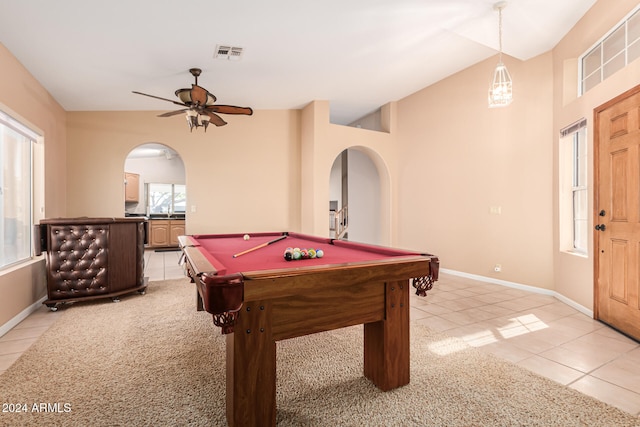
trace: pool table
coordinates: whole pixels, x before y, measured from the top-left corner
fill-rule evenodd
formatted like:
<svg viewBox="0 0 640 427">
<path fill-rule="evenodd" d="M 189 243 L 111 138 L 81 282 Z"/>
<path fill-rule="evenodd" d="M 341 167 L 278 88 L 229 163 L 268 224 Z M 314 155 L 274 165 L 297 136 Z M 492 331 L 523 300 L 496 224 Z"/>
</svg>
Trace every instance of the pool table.
<svg viewBox="0 0 640 427">
<path fill-rule="evenodd" d="M 364 375 L 384 392 L 409 383 L 409 289 L 412 284 L 418 295 L 424 296 L 438 278 L 439 261 L 435 255 L 288 232 L 271 233 L 190 235 L 179 237 L 185 270 L 197 287 L 197 307 L 213 314 L 213 320 L 226 336 L 226 414 L 229 426 L 276 425 L 276 341 L 364 323 Z M 283 254 L 288 247 L 324 251 L 323 257 L 286 261 Z"/>
</svg>

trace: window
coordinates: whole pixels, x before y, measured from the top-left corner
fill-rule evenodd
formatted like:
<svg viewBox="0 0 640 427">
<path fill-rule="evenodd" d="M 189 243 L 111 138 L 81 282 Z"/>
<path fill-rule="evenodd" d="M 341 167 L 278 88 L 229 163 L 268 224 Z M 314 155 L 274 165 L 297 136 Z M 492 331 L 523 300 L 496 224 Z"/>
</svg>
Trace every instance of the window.
<svg viewBox="0 0 640 427">
<path fill-rule="evenodd" d="M 580 57 L 580 86 L 579 90 L 580 96 L 631 62 L 640 57 L 640 6 L 638 6 L 625 18 L 604 36 L 599 42 Z"/>
<path fill-rule="evenodd" d="M 168 214 L 167 215 L 179 213 L 185 214 L 186 202 L 186 186 L 181 184 L 149 183 L 148 186 L 148 213 L 151 214 Z"/>
<path fill-rule="evenodd" d="M 582 119 L 561 131 L 560 146 L 560 205 L 560 229 L 561 249 L 567 251 L 583 254 L 587 254 L 588 244 L 588 193 L 586 119 Z"/>
<path fill-rule="evenodd" d="M 31 231 L 33 227 L 32 202 L 33 174 L 32 176 L 33 150 L 38 136 L 33 132 L 9 116 L 0 111 L 0 160 L 2 164 L 2 172 L 0 176 L 0 208 L 3 218 L 0 224 L 0 237 L 2 241 L 0 252 L 0 269 L 5 267 L 31 258 L 32 252 L 32 236 Z"/>
</svg>

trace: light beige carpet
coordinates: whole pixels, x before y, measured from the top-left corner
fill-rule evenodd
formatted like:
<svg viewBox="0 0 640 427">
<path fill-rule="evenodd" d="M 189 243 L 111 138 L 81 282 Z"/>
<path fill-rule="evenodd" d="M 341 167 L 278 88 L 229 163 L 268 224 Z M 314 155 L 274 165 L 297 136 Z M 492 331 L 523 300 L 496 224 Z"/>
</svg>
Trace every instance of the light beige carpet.
<svg viewBox="0 0 640 427">
<path fill-rule="evenodd" d="M 120 303 L 105 301 L 68 306 L 61 317 L 23 356 L 0 377 L 0 401 L 4 404 L 26 404 L 28 413 L 0 413 L 0 425 L 5 426 L 212 426 L 225 425 L 225 341 L 207 313 L 195 311 L 195 289 L 187 280 L 151 282 L 147 294 L 124 297 Z M 362 327 L 355 327 L 299 338 L 278 343 L 277 422 L 284 426 L 640 426 L 640 419 L 584 395 L 469 347 L 463 342 L 412 324 L 411 335 L 411 384 L 384 394 L 362 376 Z M 34 412 L 38 408 L 57 412 Z"/>
</svg>

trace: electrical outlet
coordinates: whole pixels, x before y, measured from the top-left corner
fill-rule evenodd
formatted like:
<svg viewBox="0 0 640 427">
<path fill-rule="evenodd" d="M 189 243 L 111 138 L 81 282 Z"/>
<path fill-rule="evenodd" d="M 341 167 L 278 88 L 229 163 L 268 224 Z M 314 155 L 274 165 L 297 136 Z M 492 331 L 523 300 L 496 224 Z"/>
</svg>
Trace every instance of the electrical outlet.
<svg viewBox="0 0 640 427">
<path fill-rule="evenodd" d="M 494 267 L 494 271 L 497 272 L 501 272 L 502 266 L 501 268 L 501 264 L 496 264 Z"/>
</svg>

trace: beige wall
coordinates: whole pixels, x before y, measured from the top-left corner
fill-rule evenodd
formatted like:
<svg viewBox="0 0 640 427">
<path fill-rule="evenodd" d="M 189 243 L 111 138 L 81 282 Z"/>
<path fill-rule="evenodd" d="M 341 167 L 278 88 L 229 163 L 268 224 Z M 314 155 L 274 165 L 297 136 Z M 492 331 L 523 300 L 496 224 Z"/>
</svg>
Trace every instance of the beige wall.
<svg viewBox="0 0 640 427">
<path fill-rule="evenodd" d="M 2 73 L 0 80 L 0 108 L 36 131 L 43 135 L 45 172 L 37 171 L 40 178 L 36 184 L 36 206 L 34 206 L 36 220 L 44 216 L 65 216 L 66 192 L 65 172 L 66 166 L 66 129 L 65 112 L 61 107 L 4 46 L 0 44 L 0 69 Z M 46 294 L 44 278 L 44 260 L 40 257 L 33 262 L 14 268 L 5 270 L 0 273 L 0 327 L 16 316 Z M 44 200 L 45 211 L 40 211 Z"/>
<path fill-rule="evenodd" d="M 14 115 L 25 124 L 44 136 L 45 154 L 45 169 L 44 173 L 45 189 L 44 201 L 46 210 L 43 215 L 47 217 L 64 215 L 66 206 L 66 184 L 64 171 L 66 170 L 66 118 L 65 111 L 2 44 L 0 44 L 0 69 L 2 73 L 0 80 L 0 103 L 7 112 Z"/>
<path fill-rule="evenodd" d="M 321 235 L 328 235 L 328 210 L 330 171 L 334 160 L 345 149 L 353 147 L 369 153 L 383 177 L 384 242 L 391 243 L 392 190 L 390 177 L 395 175 L 395 145 L 393 134 L 330 124 L 328 101 L 314 101 L 302 110 L 260 110 L 250 117 L 230 117 L 228 126 L 190 132 L 182 117 L 158 118 L 156 112 L 68 112 L 67 182 L 68 192 L 67 215 L 72 216 L 122 216 L 124 208 L 122 178 L 126 156 L 136 146 L 151 142 L 168 145 L 179 153 L 185 164 L 187 192 L 187 234 L 276 230 L 298 230 Z M 382 109 L 389 121 L 395 121 L 395 107 L 391 104 Z"/>
<path fill-rule="evenodd" d="M 299 145 L 300 135 L 298 111 L 270 110 L 256 112 L 250 117 L 241 116 L 228 118 L 229 123 L 226 127 L 209 128 L 206 134 L 201 128 L 190 133 L 183 117 L 157 118 L 158 112 L 68 112 L 68 200 L 67 211 L 69 216 L 122 216 L 124 212 L 124 192 L 122 177 L 126 157 L 133 148 L 144 143 L 155 142 L 168 145 L 179 153 L 185 165 L 187 192 L 187 234 L 273 230 L 299 230 Z"/>
<path fill-rule="evenodd" d="M 403 165 L 398 178 L 399 192 L 398 243 L 402 246 L 427 250 L 440 256 L 441 266 L 446 269 L 549 289 L 553 288 L 552 228 L 552 161 L 553 151 L 552 130 L 552 55 L 548 53 L 524 62 L 505 56 L 504 61 L 514 80 L 514 102 L 507 108 L 488 109 L 487 91 L 497 57 L 471 67 L 447 79 L 420 91 L 398 102 L 398 123 L 400 147 L 399 163 Z M 495 264 L 502 265 L 502 272 L 494 273 Z M 500 209 L 501 214 L 491 214 L 491 207 Z"/>
<path fill-rule="evenodd" d="M 328 206 L 331 169 L 334 161 L 342 151 L 351 148 L 359 150 L 367 154 L 375 165 L 380 177 L 380 221 L 381 225 L 380 240 L 383 244 L 390 245 L 394 244 L 393 224 L 397 206 L 397 148 L 397 109 L 395 103 L 389 103 L 381 108 L 382 121 L 387 124 L 389 132 L 380 132 L 346 126 L 329 124 L 329 103 L 325 101 L 314 101 L 302 110 L 301 170 L 302 194 L 301 204 L 302 232 L 323 236 L 329 236 Z"/>
<path fill-rule="evenodd" d="M 587 118 L 587 129 L 589 168 L 588 175 L 589 189 L 589 207 L 592 212 L 601 209 L 593 204 L 593 109 L 640 83 L 640 61 L 636 61 L 607 79 L 579 98 L 577 96 L 577 68 L 578 58 L 633 9 L 638 4 L 637 0 L 625 0 L 611 1 L 599 0 L 553 50 L 554 72 L 554 96 L 553 105 L 554 111 L 553 134 L 554 153 L 553 166 L 553 196 L 554 208 L 553 212 L 554 236 L 553 251 L 555 262 L 554 278 L 555 290 L 562 295 L 592 310 L 594 281 L 593 274 L 593 233 L 589 234 L 589 252 L 587 258 L 560 251 L 558 224 L 559 220 L 558 207 L 558 142 L 560 129 L 582 118 Z M 593 231 L 593 221 L 590 217 L 589 229 Z"/>
<path fill-rule="evenodd" d="M 567 253 L 559 250 L 558 225 L 558 150 L 559 130 L 583 117 L 588 119 L 589 156 L 593 160 L 593 108 L 640 83 L 640 61 L 635 61 L 578 99 L 577 94 L 578 58 L 637 5 L 637 1 L 608 2 L 600 0 L 551 52 L 524 62 L 507 57 L 505 62 L 514 80 L 514 102 L 506 109 L 487 109 L 486 91 L 496 58 L 485 61 L 403 99 L 398 102 L 398 138 L 400 149 L 398 160 L 403 166 L 398 177 L 399 187 L 397 244 L 406 247 L 426 248 L 440 256 L 443 268 L 552 290 L 590 310 L 593 310 L 593 253 L 586 257 Z M 589 184 L 593 188 L 593 164 L 589 163 Z M 490 214 L 491 207 L 501 207 L 501 215 Z M 501 264 L 503 271 L 497 274 L 493 271 L 494 264 Z M 593 193 L 591 189 L 589 206 L 593 211 Z M 591 234 L 588 247 L 594 247 Z"/>
</svg>

